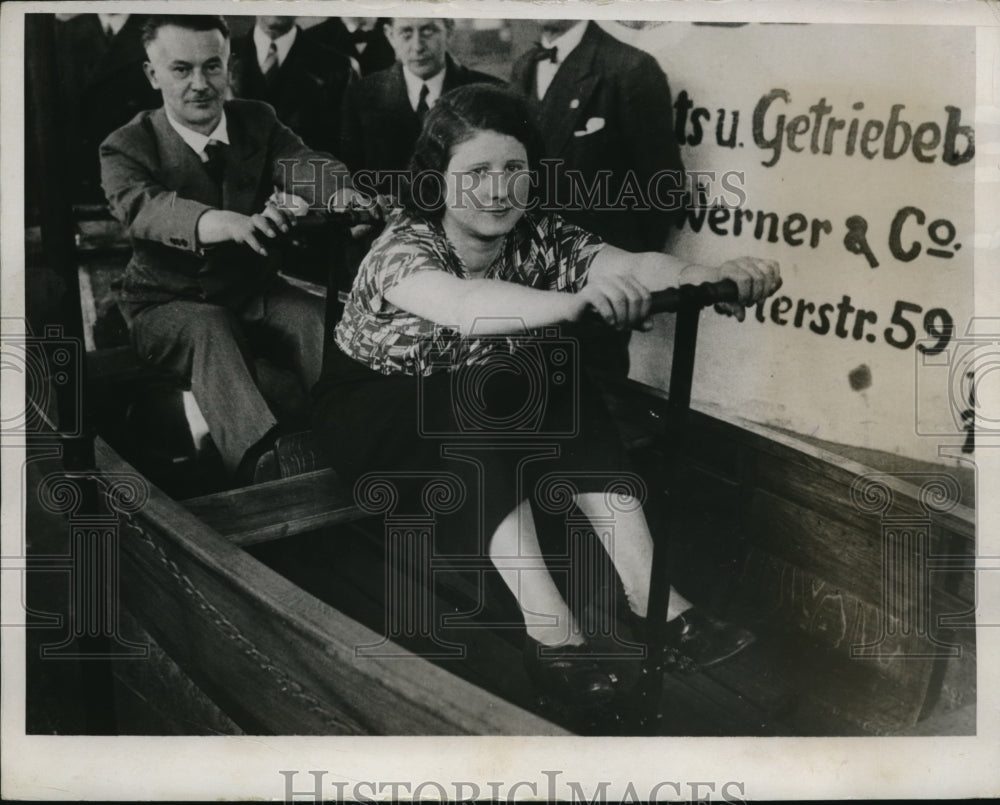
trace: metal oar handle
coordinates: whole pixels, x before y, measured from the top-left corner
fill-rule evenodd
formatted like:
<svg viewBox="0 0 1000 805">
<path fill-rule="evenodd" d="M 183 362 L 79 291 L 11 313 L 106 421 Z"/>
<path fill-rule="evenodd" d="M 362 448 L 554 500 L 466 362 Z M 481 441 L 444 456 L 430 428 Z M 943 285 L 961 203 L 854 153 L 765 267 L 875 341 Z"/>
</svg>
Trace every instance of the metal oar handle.
<svg viewBox="0 0 1000 805">
<path fill-rule="evenodd" d="M 721 303 L 738 302 L 738 287 L 733 280 L 726 279 L 715 282 L 707 282 L 696 285 L 689 284 L 654 292 L 652 296 L 652 305 L 651 312 L 654 314 L 672 312 L 676 312 L 683 307 L 699 309 Z"/>
<path fill-rule="evenodd" d="M 696 285 L 690 284 L 658 291 L 652 293 L 650 314 L 675 313 L 682 311 L 697 312 L 703 308 L 722 303 L 737 302 L 739 297 L 738 287 L 733 280 L 726 279 L 715 282 L 707 282 Z M 594 308 L 589 308 L 581 321 L 588 327 L 594 327 L 604 322 L 601 316 Z"/>
<path fill-rule="evenodd" d="M 379 212 L 366 208 L 357 207 L 344 210 L 339 210 L 324 212 L 310 212 L 296 221 L 295 229 L 299 232 L 312 232 L 319 231 L 332 227 L 339 229 L 347 229 L 354 226 L 382 223 L 385 219 Z"/>
</svg>

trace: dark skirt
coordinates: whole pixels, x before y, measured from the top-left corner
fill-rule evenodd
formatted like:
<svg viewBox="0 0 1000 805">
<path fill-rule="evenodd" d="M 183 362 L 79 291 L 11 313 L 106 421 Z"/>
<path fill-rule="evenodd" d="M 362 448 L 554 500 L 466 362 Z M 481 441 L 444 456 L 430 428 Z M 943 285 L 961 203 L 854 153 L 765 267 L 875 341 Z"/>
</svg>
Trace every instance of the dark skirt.
<svg viewBox="0 0 1000 805">
<path fill-rule="evenodd" d="M 333 347 L 328 350 L 323 377 L 314 390 L 313 428 L 345 483 L 354 484 L 356 503 L 369 510 L 382 509 L 387 517 L 435 520 L 434 553 L 484 556 L 495 528 L 522 500 L 529 500 L 539 524 L 565 519 L 571 508 L 571 492 L 601 492 L 618 487 L 631 469 L 615 425 L 597 387 L 580 369 L 581 363 L 560 344 L 538 340 L 512 354 L 497 354 L 477 365 L 420 377 L 379 374 Z"/>
</svg>

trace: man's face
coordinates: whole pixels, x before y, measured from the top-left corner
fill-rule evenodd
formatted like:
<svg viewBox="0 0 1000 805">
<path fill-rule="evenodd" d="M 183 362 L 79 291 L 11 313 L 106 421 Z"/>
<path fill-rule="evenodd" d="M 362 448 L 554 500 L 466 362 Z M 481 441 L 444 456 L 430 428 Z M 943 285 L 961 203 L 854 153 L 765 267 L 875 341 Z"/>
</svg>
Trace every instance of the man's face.
<svg viewBox="0 0 1000 805">
<path fill-rule="evenodd" d="M 275 39 L 289 32 L 295 24 L 296 17 L 292 16 L 258 16 L 256 24 L 269 38 Z"/>
<path fill-rule="evenodd" d="M 426 80 L 436 75 L 445 68 L 447 48 L 450 30 L 444 21 L 436 19 L 418 18 L 395 18 L 386 28 L 386 33 L 398 60 L 420 79 Z"/>
<path fill-rule="evenodd" d="M 217 126 L 221 118 L 228 82 L 229 43 L 219 30 L 197 31 L 170 25 L 159 28 L 156 37 L 147 48 L 148 60 L 143 66 L 151 85 L 162 92 L 164 106 L 176 121 L 194 130 L 207 135 Z"/>
</svg>

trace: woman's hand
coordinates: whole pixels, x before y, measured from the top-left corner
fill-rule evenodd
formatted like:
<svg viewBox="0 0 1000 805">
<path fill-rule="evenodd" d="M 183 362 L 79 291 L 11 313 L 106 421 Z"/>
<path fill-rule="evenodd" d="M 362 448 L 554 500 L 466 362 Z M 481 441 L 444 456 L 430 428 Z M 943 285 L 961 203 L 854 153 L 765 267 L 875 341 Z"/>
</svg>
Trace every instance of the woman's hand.
<svg viewBox="0 0 1000 805">
<path fill-rule="evenodd" d="M 636 278 L 631 270 L 624 266 L 605 264 L 600 271 L 591 270 L 586 283 L 576 296 L 589 307 L 596 311 L 606 323 L 619 330 L 630 328 L 639 328 L 647 330 L 653 325 L 648 320 L 651 303 L 651 295 L 649 289 Z"/>
<path fill-rule="evenodd" d="M 699 284 L 703 282 L 713 282 L 729 279 L 737 285 L 739 298 L 737 303 L 722 303 L 715 306 L 716 311 L 728 315 L 733 315 L 740 321 L 745 320 L 745 307 L 753 305 L 770 296 L 781 287 L 782 281 L 777 261 L 750 257 L 742 257 L 728 261 L 717 268 L 711 268 L 695 265 L 689 266 L 682 271 L 680 277 L 682 283 Z"/>
</svg>

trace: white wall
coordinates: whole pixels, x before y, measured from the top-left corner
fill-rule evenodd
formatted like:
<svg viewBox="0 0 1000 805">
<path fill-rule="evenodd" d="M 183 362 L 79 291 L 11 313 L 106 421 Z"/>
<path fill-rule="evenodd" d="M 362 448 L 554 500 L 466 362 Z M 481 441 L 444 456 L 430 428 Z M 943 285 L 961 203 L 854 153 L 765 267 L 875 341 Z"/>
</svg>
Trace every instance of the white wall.
<svg viewBox="0 0 1000 805">
<path fill-rule="evenodd" d="M 920 306 L 922 313 L 905 313 L 922 339 L 926 310 L 947 309 L 961 336 L 973 313 L 973 161 L 951 166 L 942 162 L 949 106 L 961 111 L 958 125 L 972 128 L 974 112 L 975 34 L 970 28 L 752 24 L 734 28 L 672 23 L 638 32 L 616 27 L 615 33 L 654 54 L 668 75 L 675 103 L 682 93 L 710 114 L 700 144 L 683 145 L 687 169 L 743 172 L 746 210 L 776 212 L 782 223 L 795 213 L 830 224 L 812 247 L 807 229 L 802 245 L 788 245 L 779 229 L 777 244 L 755 238 L 753 221 L 734 236 L 732 218 L 715 233 L 706 220 L 699 233 L 687 225 L 676 235 L 674 251 L 693 261 L 714 264 L 745 253 L 779 259 L 784 277 L 785 326 L 773 322 L 771 302 L 763 308 L 763 323 L 751 311 L 742 325 L 709 312 L 703 315 L 693 396 L 696 404 L 720 405 L 735 414 L 830 440 L 934 461 L 940 444 L 963 441 L 918 433 L 956 431 L 946 370 L 918 367 L 924 356 L 912 345 L 900 349 L 887 342 L 886 330 L 898 301 Z M 662 320 L 651 334 L 637 336 L 633 348 L 633 378 L 667 387 L 671 323 Z M 871 118 L 886 125 L 894 104 L 904 105 L 897 117 L 911 126 L 911 148 L 896 158 L 887 158 L 885 132 L 869 147 L 879 153 L 870 159 L 860 154 L 860 131 Z M 800 327 L 794 324 L 798 301 L 837 305 L 846 294 L 852 306 L 874 312 L 877 318 L 854 337 L 856 312 L 846 317 L 847 337 L 837 336 L 835 308 L 825 335 L 809 329 L 810 321 L 822 330 L 817 313 L 804 312 Z M 808 129 L 792 143 L 804 150 L 796 154 L 785 141 L 776 162 L 774 149 L 754 141 L 754 114 L 760 100 L 776 89 L 788 92 L 788 102 L 777 99 L 760 119 L 762 139 L 773 139 L 782 113 L 787 128 L 798 114 Z M 920 255 L 908 262 L 889 248 L 892 219 L 904 207 L 918 208 L 925 216 L 922 227 L 911 215 L 902 230 L 901 247 L 921 243 Z M 850 216 L 863 216 L 877 269 L 844 246 Z M 950 221 L 956 232 L 945 257 L 930 255 L 929 224 L 939 220 Z M 715 132 L 720 109 L 725 110 L 725 136 L 738 112 L 737 147 L 719 146 Z M 941 141 L 921 152 L 933 161 L 919 162 L 913 154 L 912 131 L 927 121 L 923 136 Z M 812 153 L 813 106 L 823 99 L 833 110 L 824 115 L 816 154 Z M 827 117 L 848 121 L 833 137 L 831 154 L 823 153 Z M 861 121 L 854 155 L 847 153 L 847 132 L 854 117 Z M 960 154 L 970 146 L 964 134 L 958 134 L 954 149 Z M 947 224 L 939 224 L 938 235 L 948 234 Z M 687 135 L 694 134 L 688 111 Z"/>
</svg>

